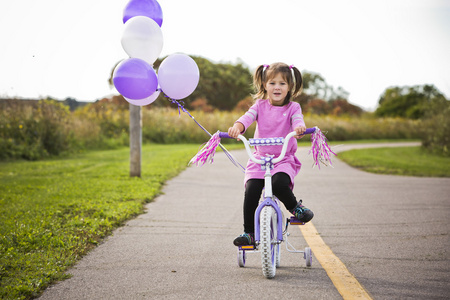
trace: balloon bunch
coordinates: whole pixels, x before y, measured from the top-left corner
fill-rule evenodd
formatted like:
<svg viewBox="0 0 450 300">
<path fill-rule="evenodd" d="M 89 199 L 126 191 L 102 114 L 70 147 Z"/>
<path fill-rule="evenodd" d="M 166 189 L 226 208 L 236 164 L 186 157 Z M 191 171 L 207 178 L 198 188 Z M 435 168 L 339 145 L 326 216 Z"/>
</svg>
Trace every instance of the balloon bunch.
<svg viewBox="0 0 450 300">
<path fill-rule="evenodd" d="M 124 9 L 123 18 L 124 28 L 121 40 L 122 47 L 129 56 L 129 58 L 122 60 L 116 67 L 113 73 L 113 83 L 118 92 L 130 103 L 139 106 L 148 105 L 156 100 L 161 91 L 169 98 L 177 100 L 187 97 L 194 91 L 198 84 L 200 76 L 198 66 L 192 58 L 184 54 L 171 54 L 159 66 L 158 75 L 153 68 L 153 64 L 161 53 L 163 45 L 163 35 L 161 29 L 163 18 L 161 7 L 156 0 L 130 0 Z"/>
</svg>

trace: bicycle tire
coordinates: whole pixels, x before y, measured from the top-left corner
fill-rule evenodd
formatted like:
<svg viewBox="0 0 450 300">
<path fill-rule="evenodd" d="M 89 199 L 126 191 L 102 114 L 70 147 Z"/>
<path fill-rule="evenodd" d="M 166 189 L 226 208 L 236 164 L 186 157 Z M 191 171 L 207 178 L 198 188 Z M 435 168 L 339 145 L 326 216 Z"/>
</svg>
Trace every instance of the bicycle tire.
<svg viewBox="0 0 450 300">
<path fill-rule="evenodd" d="M 271 278 L 275 277 L 276 271 L 276 265 L 278 245 L 277 236 L 277 216 L 273 207 L 269 206 L 265 206 L 261 211 L 260 218 L 260 236 L 261 258 L 263 274 L 266 278 Z"/>
<path fill-rule="evenodd" d="M 244 250 L 238 250 L 238 263 L 239 267 L 245 267 L 246 258 L 246 254 Z"/>
<path fill-rule="evenodd" d="M 280 244 L 277 244 L 276 247 L 277 248 L 276 251 L 277 251 L 276 254 L 276 266 L 277 268 L 280 267 L 281 263 L 281 248 Z"/>
</svg>

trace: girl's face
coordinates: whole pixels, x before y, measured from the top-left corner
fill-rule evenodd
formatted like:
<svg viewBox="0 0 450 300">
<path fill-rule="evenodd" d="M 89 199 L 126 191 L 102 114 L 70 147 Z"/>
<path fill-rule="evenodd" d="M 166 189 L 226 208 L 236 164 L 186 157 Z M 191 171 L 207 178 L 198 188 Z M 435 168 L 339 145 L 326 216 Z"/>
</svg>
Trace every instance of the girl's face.
<svg viewBox="0 0 450 300">
<path fill-rule="evenodd" d="M 271 104 L 275 106 L 282 106 L 287 95 L 289 89 L 288 84 L 281 74 L 282 73 L 277 73 L 276 76 L 268 80 L 265 84 L 265 88 Z"/>
</svg>

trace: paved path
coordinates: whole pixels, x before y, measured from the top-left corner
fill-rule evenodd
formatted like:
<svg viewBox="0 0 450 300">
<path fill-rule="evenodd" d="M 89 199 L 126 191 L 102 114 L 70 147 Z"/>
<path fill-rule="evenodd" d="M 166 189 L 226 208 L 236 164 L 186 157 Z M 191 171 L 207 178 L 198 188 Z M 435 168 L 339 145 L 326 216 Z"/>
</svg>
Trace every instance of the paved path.
<svg viewBox="0 0 450 300">
<path fill-rule="evenodd" d="M 163 194 L 147 206 L 147 212 L 130 221 L 85 257 L 70 272 L 74 276 L 47 289 L 40 299 L 237 299 L 241 298 L 276 299 L 343 299 L 322 267 L 314 258 L 312 268 L 306 268 L 302 255 L 282 251 L 282 267 L 278 268 L 276 278 L 269 280 L 264 278 L 261 270 L 259 254 L 249 254 L 245 268 L 238 268 L 236 260 L 236 250 L 231 241 L 242 231 L 243 173 L 232 165 L 222 153 L 217 153 L 214 164 L 198 168 L 192 166 L 167 183 Z M 374 299 L 447 299 L 450 294 L 450 244 L 448 235 L 450 231 L 450 178 L 421 178 L 370 174 L 354 169 L 335 159 L 333 168 L 311 169 L 312 161 L 305 148 L 300 148 L 299 157 L 304 166 L 296 179 L 294 192 L 315 212 L 313 223 L 324 241 Z M 291 242 L 299 249 L 307 246 L 298 227 L 291 227 Z M 232 154 L 243 164 L 246 160 L 245 151 L 237 151 Z M 336 149 L 346 150 L 347 146 Z"/>
</svg>

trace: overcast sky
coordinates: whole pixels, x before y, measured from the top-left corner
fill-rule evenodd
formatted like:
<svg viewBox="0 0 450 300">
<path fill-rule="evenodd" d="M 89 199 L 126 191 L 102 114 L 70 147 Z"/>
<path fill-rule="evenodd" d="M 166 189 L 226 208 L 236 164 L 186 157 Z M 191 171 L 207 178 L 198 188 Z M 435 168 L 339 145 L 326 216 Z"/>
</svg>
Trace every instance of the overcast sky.
<svg viewBox="0 0 450 300">
<path fill-rule="evenodd" d="M 329 85 L 342 88 L 350 93 L 349 101 L 366 109 L 373 110 L 377 106 L 379 97 L 387 87 L 394 86 L 433 84 L 449 98 L 450 90 L 450 1 L 438 0 L 313 0 L 230 0 L 226 1 L 196 0 L 159 0 L 164 15 L 162 27 L 164 43 L 161 57 L 177 52 L 205 57 L 215 62 L 243 62 L 253 70 L 256 66 L 280 61 L 293 64 L 301 70 L 321 74 Z M 59 99 L 71 97 L 81 101 L 93 101 L 118 92 L 114 88 L 110 88 L 107 81 L 116 62 L 128 57 L 120 44 L 123 28 L 122 15 L 128 0 L 0 0 L 0 97 L 42 98 L 48 96 Z"/>
</svg>

